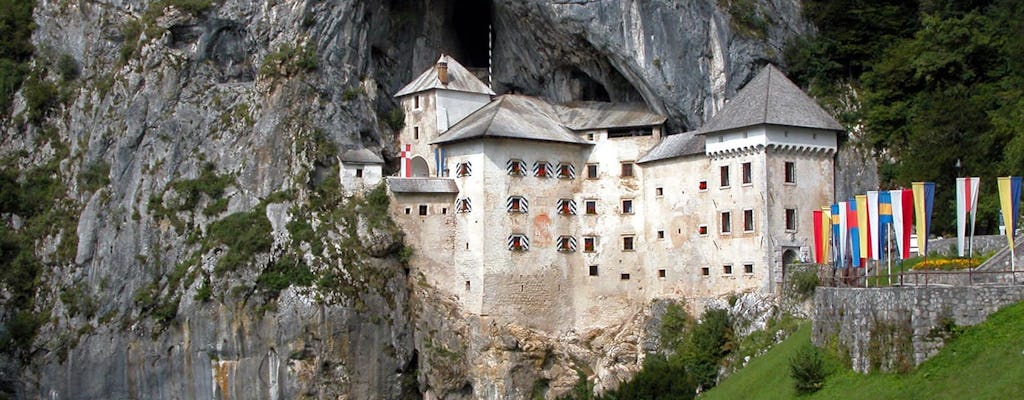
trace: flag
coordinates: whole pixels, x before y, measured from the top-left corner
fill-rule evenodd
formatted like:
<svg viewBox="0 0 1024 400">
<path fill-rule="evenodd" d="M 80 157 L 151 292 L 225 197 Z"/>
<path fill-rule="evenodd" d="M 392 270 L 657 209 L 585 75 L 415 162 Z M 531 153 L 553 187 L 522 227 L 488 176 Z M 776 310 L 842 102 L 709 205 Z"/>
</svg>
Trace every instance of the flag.
<svg viewBox="0 0 1024 400">
<path fill-rule="evenodd" d="M 980 179 L 976 177 L 968 178 L 957 178 L 956 182 L 957 212 L 957 230 L 958 238 L 957 243 L 959 256 L 964 257 L 967 252 L 965 248 L 966 241 L 967 221 L 969 217 L 971 228 L 971 236 L 973 237 Z"/>
<path fill-rule="evenodd" d="M 859 257 L 863 260 L 868 259 L 872 247 L 869 238 L 869 231 L 870 227 L 869 212 L 866 195 L 857 195 L 855 198 L 856 203 L 859 238 Z"/>
<path fill-rule="evenodd" d="M 841 211 L 845 208 L 845 203 L 836 203 L 831 206 L 832 232 L 834 266 L 838 267 L 843 265 L 843 263 L 845 252 L 845 226 L 843 226 L 842 221 L 844 218 L 845 212 Z"/>
<path fill-rule="evenodd" d="M 411 144 L 405 144 L 404 149 L 400 153 L 401 160 L 400 167 L 400 176 L 405 178 L 411 177 L 412 172 L 411 163 L 412 154 L 411 149 Z"/>
<path fill-rule="evenodd" d="M 846 222 L 848 229 L 848 234 L 850 242 L 850 256 L 853 267 L 859 267 L 861 256 L 860 235 L 856 198 L 851 198 L 847 203 Z"/>
<path fill-rule="evenodd" d="M 866 196 L 867 200 L 867 220 L 869 243 L 867 256 L 874 260 L 880 260 L 880 242 L 879 209 L 879 195 L 878 191 L 868 191 Z"/>
<path fill-rule="evenodd" d="M 878 252 L 883 260 L 888 256 L 886 249 L 889 249 L 889 227 L 893 225 L 894 221 L 893 214 L 893 205 L 891 199 L 891 193 L 887 191 L 878 192 L 878 211 L 879 241 Z"/>
<path fill-rule="evenodd" d="M 823 214 L 821 210 L 814 210 L 812 213 L 814 234 L 815 252 L 814 256 L 816 263 L 820 264 L 824 261 L 823 246 L 823 238 L 824 233 L 822 221 L 823 221 Z"/>
<path fill-rule="evenodd" d="M 1018 226 L 1020 210 L 1019 205 L 1021 195 L 1022 181 L 1022 177 L 998 177 L 998 186 L 1002 216 L 1004 222 L 1008 244 L 1012 248 L 1014 245 L 1014 234 Z"/>
<path fill-rule="evenodd" d="M 918 248 L 919 255 L 927 255 L 927 243 L 930 227 L 930 223 L 933 205 L 935 184 L 932 182 L 913 182 L 912 184 L 914 197 L 915 211 L 917 217 L 916 225 Z"/>
<path fill-rule="evenodd" d="M 906 259 L 910 257 L 910 237 L 913 225 L 914 207 L 912 190 L 907 189 L 891 190 L 890 192 L 892 203 L 892 212 L 894 229 L 896 242 L 898 249 L 899 258 Z"/>
<path fill-rule="evenodd" d="M 820 263 L 826 263 L 829 261 L 830 251 L 830 247 L 832 216 L 831 217 L 830 207 L 821 207 L 822 216 L 823 216 L 820 226 L 822 231 L 822 236 L 821 251 L 822 255 Z"/>
</svg>

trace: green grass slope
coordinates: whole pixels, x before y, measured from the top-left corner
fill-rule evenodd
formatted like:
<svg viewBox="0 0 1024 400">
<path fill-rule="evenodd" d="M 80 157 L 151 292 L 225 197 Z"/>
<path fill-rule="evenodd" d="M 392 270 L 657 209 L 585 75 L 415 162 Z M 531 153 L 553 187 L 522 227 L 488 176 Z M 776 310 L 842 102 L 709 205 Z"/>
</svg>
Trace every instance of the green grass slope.
<svg viewBox="0 0 1024 400">
<path fill-rule="evenodd" d="M 809 396 L 796 396 L 789 373 L 789 361 L 800 346 L 809 341 L 810 325 L 806 325 L 767 353 L 751 361 L 748 366 L 698 398 L 702 400 L 725 399 L 928 399 L 1001 399 L 1024 398 L 1024 302 L 1004 308 L 991 316 L 984 323 L 964 329 L 961 335 L 948 343 L 940 353 L 913 371 L 905 375 L 878 373 L 863 375 L 847 369 L 839 369 L 828 377 L 822 390 Z"/>
</svg>

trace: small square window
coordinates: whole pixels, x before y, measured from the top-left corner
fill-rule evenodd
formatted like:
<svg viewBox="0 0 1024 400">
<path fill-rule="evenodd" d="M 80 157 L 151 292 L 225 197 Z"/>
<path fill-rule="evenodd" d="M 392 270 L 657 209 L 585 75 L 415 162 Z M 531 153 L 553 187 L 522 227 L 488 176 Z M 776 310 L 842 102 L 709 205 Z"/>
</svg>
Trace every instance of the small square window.
<svg viewBox="0 0 1024 400">
<path fill-rule="evenodd" d="M 698 230 L 699 235 L 707 235 L 708 231 L 708 226 L 706 225 L 699 225 Z"/>
<path fill-rule="evenodd" d="M 596 205 L 597 201 L 595 200 L 585 200 L 585 204 L 586 214 L 591 215 L 596 215 Z"/>
<path fill-rule="evenodd" d="M 595 139 L 595 134 L 593 133 L 588 133 L 587 136 L 587 140 L 592 141 L 596 140 Z"/>
<path fill-rule="evenodd" d="M 620 280 L 630 280 L 630 274 L 626 273 L 622 273 L 621 275 L 620 273 Z"/>
<path fill-rule="evenodd" d="M 752 178 L 751 163 L 747 162 L 742 164 L 742 184 L 752 184 Z"/>
<path fill-rule="evenodd" d="M 727 211 L 721 213 L 721 234 L 727 234 L 731 233 L 731 213 Z"/>
<path fill-rule="evenodd" d="M 442 209 L 442 213 L 440 214 L 445 215 L 447 214 L 447 212 L 448 208 L 444 207 Z"/>
<path fill-rule="evenodd" d="M 720 187 L 729 187 L 730 185 L 729 166 L 720 166 Z"/>
<path fill-rule="evenodd" d="M 513 176 L 526 176 L 526 166 L 524 161 L 517 159 L 510 159 L 506 165 L 506 171 L 508 175 Z"/>
<path fill-rule="evenodd" d="M 744 232 L 752 232 L 754 229 L 754 221 L 753 210 L 743 210 L 743 216 Z"/>
<path fill-rule="evenodd" d="M 623 199 L 622 202 L 622 207 L 621 212 L 624 214 L 632 214 L 634 213 L 633 206 L 633 200 L 631 199 Z"/>
<path fill-rule="evenodd" d="M 666 276 L 666 269 L 659 269 L 658 272 L 658 277 L 661 278 L 665 278 Z"/>
<path fill-rule="evenodd" d="M 598 276 L 599 272 L 598 265 L 590 265 L 589 268 L 589 276 Z"/>
<path fill-rule="evenodd" d="M 699 181 L 698 187 L 699 191 L 706 191 L 708 188 L 707 181 L 705 180 L 701 180 L 703 181 Z"/>
<path fill-rule="evenodd" d="M 355 170 L 355 177 L 360 178 L 364 177 L 363 176 L 363 169 L 360 168 Z"/>
<path fill-rule="evenodd" d="M 709 276 L 709 267 L 702 267 L 701 270 L 701 275 L 704 276 Z"/>
<path fill-rule="evenodd" d="M 633 169 L 634 165 L 632 162 L 625 162 L 621 163 L 621 177 L 633 177 L 634 173 Z"/>
<path fill-rule="evenodd" d="M 785 229 L 788 231 L 797 231 L 797 218 L 795 209 L 785 209 Z"/>
<path fill-rule="evenodd" d="M 622 239 L 622 250 L 625 251 L 633 251 L 635 250 L 634 245 L 635 237 L 630 235 L 631 236 L 623 236 Z"/>
<path fill-rule="evenodd" d="M 419 205 L 419 209 L 418 211 L 420 216 L 424 216 L 427 215 L 428 210 L 428 206 L 426 205 Z"/>
<path fill-rule="evenodd" d="M 656 187 L 655 190 L 655 196 L 659 197 L 663 196 L 663 188 L 661 187 Z"/>
<path fill-rule="evenodd" d="M 724 265 L 723 268 L 723 274 L 730 275 L 732 274 L 732 265 Z"/>
<path fill-rule="evenodd" d="M 596 164 L 587 164 L 586 169 L 587 167 L 587 178 L 590 179 L 597 179 L 598 177 L 598 165 Z"/>
<path fill-rule="evenodd" d="M 410 207 L 406 207 L 405 210 L 405 214 L 407 215 L 411 215 L 411 209 Z"/>
<path fill-rule="evenodd" d="M 748 274 L 752 274 L 754 271 L 753 264 L 744 264 L 744 273 Z"/>
<path fill-rule="evenodd" d="M 596 251 L 596 246 L 597 238 L 593 236 L 585 236 L 583 239 L 584 243 L 584 247 L 583 251 L 588 253 Z"/>
<path fill-rule="evenodd" d="M 664 239 L 665 235 L 665 234 L 664 230 L 658 230 L 657 233 L 657 238 L 660 239 Z"/>
<path fill-rule="evenodd" d="M 796 171 L 794 162 L 785 162 L 784 167 L 784 183 L 795 183 L 795 179 Z"/>
<path fill-rule="evenodd" d="M 471 282 L 468 280 L 466 280 L 464 286 L 465 284 L 465 289 L 466 291 L 470 291 L 471 289 Z"/>
</svg>

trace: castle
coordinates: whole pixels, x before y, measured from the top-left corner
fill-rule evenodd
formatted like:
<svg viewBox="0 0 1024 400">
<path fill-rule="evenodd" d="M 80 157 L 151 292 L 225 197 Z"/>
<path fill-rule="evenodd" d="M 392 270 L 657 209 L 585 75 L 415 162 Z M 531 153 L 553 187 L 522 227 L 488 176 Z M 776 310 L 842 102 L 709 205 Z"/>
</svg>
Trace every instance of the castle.
<svg viewBox="0 0 1024 400">
<path fill-rule="evenodd" d="M 677 298 L 693 304 L 739 292 L 776 293 L 787 264 L 809 259 L 813 241 L 812 211 L 833 202 L 834 155 L 841 126 L 774 66 L 766 66 L 699 130 L 666 136 L 663 117 L 641 105 L 588 102 L 553 104 L 539 98 L 512 94 L 498 95 L 450 56 L 441 56 L 437 63 L 395 94 L 405 114 L 405 125 L 397 139 L 401 154 L 400 176 L 387 177 L 393 217 L 406 232 L 406 242 L 415 249 L 410 266 L 460 304 L 463 310 L 477 315 L 508 320 L 552 332 L 603 327 L 623 321 L 654 298 Z"/>
</svg>

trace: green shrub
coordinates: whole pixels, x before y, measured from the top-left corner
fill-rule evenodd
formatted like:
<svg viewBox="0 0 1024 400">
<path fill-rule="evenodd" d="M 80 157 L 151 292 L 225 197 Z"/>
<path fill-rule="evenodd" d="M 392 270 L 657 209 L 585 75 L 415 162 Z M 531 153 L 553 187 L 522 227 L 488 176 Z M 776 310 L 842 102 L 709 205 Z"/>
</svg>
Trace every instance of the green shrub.
<svg viewBox="0 0 1024 400">
<path fill-rule="evenodd" d="M 680 304 L 673 303 L 668 305 L 665 313 L 662 318 L 661 324 L 659 328 L 659 333 L 661 348 L 675 350 L 684 342 L 688 329 L 693 322 L 690 316 Z"/>
<path fill-rule="evenodd" d="M 820 390 L 824 383 L 827 373 L 820 350 L 807 342 L 803 347 L 799 348 L 794 356 L 790 361 L 790 374 L 793 379 L 794 388 L 798 394 L 808 394 Z"/>
<path fill-rule="evenodd" d="M 730 317 L 727 310 L 721 309 L 708 309 L 702 316 L 701 322 L 694 326 L 682 353 L 682 359 L 688 373 L 693 376 L 695 383 L 705 390 L 715 386 L 718 376 L 718 372 L 721 362 L 735 347 Z"/>
<path fill-rule="evenodd" d="M 386 115 L 385 121 L 389 127 L 396 131 L 403 129 L 405 125 L 405 118 L 404 111 L 399 107 L 395 107 L 389 111 Z"/>
<path fill-rule="evenodd" d="M 122 28 L 123 41 L 119 50 L 120 62 L 121 65 L 127 64 L 136 53 L 140 45 L 139 41 L 143 30 L 143 25 L 141 21 L 133 19 L 125 23 L 125 24 Z"/>
<path fill-rule="evenodd" d="M 208 227 L 208 239 L 214 243 L 220 243 L 228 246 L 228 250 L 221 258 L 216 265 L 215 272 L 222 273 L 235 270 L 244 265 L 251 262 L 255 254 L 269 252 L 274 241 L 271 234 L 272 228 L 263 207 L 259 207 L 250 211 L 234 213 L 221 220 L 211 223 Z"/>
<path fill-rule="evenodd" d="M 317 55 L 315 49 L 311 47 L 301 45 L 297 46 L 290 44 L 283 44 L 265 57 L 259 69 L 259 74 L 269 77 L 288 77 L 296 75 L 302 72 L 310 72 L 315 71 L 318 67 Z"/>
<path fill-rule="evenodd" d="M 69 82 L 78 78 L 80 73 L 79 66 L 74 57 L 66 53 L 61 55 L 57 62 L 57 72 L 63 82 Z"/>
<path fill-rule="evenodd" d="M 31 74 L 24 82 L 22 88 L 22 94 L 26 102 L 26 115 L 30 122 L 40 123 L 49 113 L 52 108 L 58 104 L 59 94 L 57 87 L 52 83 L 41 77 L 36 74 Z"/>
<path fill-rule="evenodd" d="M 618 400 L 637 399 L 689 400 L 695 398 L 696 388 L 696 383 L 692 375 L 683 367 L 677 363 L 671 361 L 660 355 L 651 355 L 645 361 L 642 370 L 630 380 L 622 384 L 616 389 L 607 392 L 602 398 Z"/>
<path fill-rule="evenodd" d="M 109 174 L 110 166 L 105 160 L 99 160 L 85 166 L 79 175 L 78 180 L 84 191 L 93 192 L 101 188 L 106 186 L 110 183 Z"/>
<path fill-rule="evenodd" d="M 818 275 L 818 265 L 807 265 L 805 266 L 794 266 L 786 271 L 785 282 L 786 291 L 790 297 L 799 301 L 803 301 L 813 296 L 814 292 L 820 281 Z"/>
<path fill-rule="evenodd" d="M 14 95 L 21 86 L 27 71 L 27 67 L 22 63 L 16 62 L 12 60 L 0 58 L 0 114 L 5 114 L 12 104 Z"/>
<path fill-rule="evenodd" d="M 265 269 L 257 278 L 257 287 L 263 290 L 271 297 L 277 297 L 281 291 L 293 285 L 303 287 L 310 286 L 314 280 L 314 276 L 309 267 L 303 260 L 287 253 Z"/>
<path fill-rule="evenodd" d="M 360 86 L 354 86 L 352 87 L 346 88 L 343 92 L 341 97 L 343 101 L 349 101 L 354 100 L 360 96 L 365 94 L 365 90 Z"/>
</svg>

